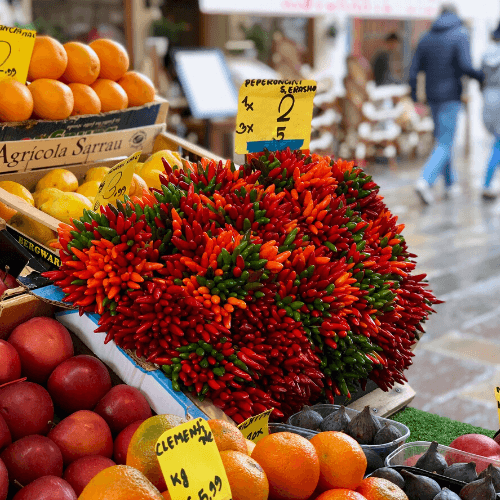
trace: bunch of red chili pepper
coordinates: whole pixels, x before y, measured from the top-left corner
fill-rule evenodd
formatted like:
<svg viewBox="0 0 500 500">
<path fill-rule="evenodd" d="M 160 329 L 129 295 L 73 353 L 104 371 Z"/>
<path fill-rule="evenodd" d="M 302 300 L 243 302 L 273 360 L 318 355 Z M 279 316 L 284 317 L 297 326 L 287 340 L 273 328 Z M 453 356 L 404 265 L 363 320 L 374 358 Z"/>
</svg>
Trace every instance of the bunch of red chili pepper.
<svg viewBox="0 0 500 500">
<path fill-rule="evenodd" d="M 65 300 L 79 307 L 80 311 L 100 314 L 98 332 L 106 332 L 105 342 L 114 341 L 118 346 L 135 351 L 136 355 L 161 366 L 175 389 L 191 392 L 201 398 L 208 397 L 237 422 L 273 407 L 275 418 L 282 418 L 317 400 L 348 396 L 371 379 L 385 390 L 406 379 L 402 373 L 411 363 L 411 348 L 437 300 L 426 287 L 425 275 L 412 275 L 415 256 L 409 253 L 397 218 L 387 210 L 371 177 L 351 162 L 291 150 L 254 155 L 242 166 L 203 159 L 197 164 L 184 161 L 184 168 L 172 168 L 164 159 L 165 173 L 159 177 L 163 188 L 101 208 L 101 214 L 86 210 L 82 218 L 59 228 L 61 270 L 44 273 L 66 292 Z"/>
</svg>

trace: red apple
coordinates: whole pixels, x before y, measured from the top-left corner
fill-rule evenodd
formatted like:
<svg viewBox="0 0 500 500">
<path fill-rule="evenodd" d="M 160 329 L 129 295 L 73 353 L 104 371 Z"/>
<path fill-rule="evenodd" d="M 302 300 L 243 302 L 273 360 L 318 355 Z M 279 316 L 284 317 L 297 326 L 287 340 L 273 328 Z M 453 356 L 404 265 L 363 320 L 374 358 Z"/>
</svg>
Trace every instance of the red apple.
<svg viewBox="0 0 500 500">
<path fill-rule="evenodd" d="M 54 409 L 52 401 L 48 392 L 41 385 L 31 382 L 24 381 L 14 383 L 6 386 L 0 389 L 0 412 L 8 426 L 13 441 L 32 434 L 46 435 L 50 429 L 54 414 Z"/>
<path fill-rule="evenodd" d="M 71 413 L 80 410 L 90 410 L 94 408 L 99 401 L 111 388 L 111 379 L 108 371 L 106 367 L 100 360 L 95 357 L 86 355 L 78 355 L 63 362 L 53 371 L 48 380 L 47 385 L 48 390 L 53 399 L 55 404 L 65 411 Z"/>
<path fill-rule="evenodd" d="M 14 347 L 6 341 L 0 339 L 0 385 L 4 384 L 4 383 L 19 379 L 21 375 L 21 363 L 19 355 Z"/>
<path fill-rule="evenodd" d="M 6 447 L 11 444 L 12 440 L 10 431 L 5 420 L 1 414 L 0 415 L 0 452 Z"/>
<path fill-rule="evenodd" d="M 47 475 L 61 477 L 63 473 L 63 460 L 61 452 L 54 442 L 45 436 L 35 435 L 30 435 L 18 440 L 5 449 L 0 456 L 8 470 L 10 480 L 17 480 L 21 485 L 25 486 L 39 478 Z"/>
<path fill-rule="evenodd" d="M 77 500 L 77 496 L 71 486 L 64 480 L 55 476 L 45 476 L 37 479 L 27 486 L 23 488 L 14 496 L 13 500 Z"/>
<path fill-rule="evenodd" d="M 0 270 L 0 280 L 6 285 L 8 289 L 11 289 L 16 288 L 20 286 L 17 282 L 15 278 L 15 277 L 8 273 L 8 270 Z"/>
<path fill-rule="evenodd" d="M 103 417 L 108 424 L 113 434 L 118 434 L 130 424 L 138 420 L 144 420 L 152 416 L 151 410 L 148 402 L 140 390 L 125 384 L 121 384 L 113 387 L 99 402 L 95 408 L 94 411 Z"/>
<path fill-rule="evenodd" d="M 66 469 L 63 477 L 72 487 L 77 495 L 78 496 L 81 494 L 86 485 L 90 482 L 93 477 L 103 470 L 116 465 L 111 459 L 97 455 L 83 457 L 71 463 Z"/>
<path fill-rule="evenodd" d="M 2 460 L 0 458 L 0 500 L 6 500 L 8 492 L 9 484 L 8 472 L 6 467 Z"/>
<path fill-rule="evenodd" d="M 73 355 L 73 345 L 69 332 L 64 326 L 54 319 L 46 317 L 35 317 L 16 327 L 11 334 L 8 341 L 17 351 L 20 357 L 22 366 L 22 373 L 31 381 L 44 384 L 53 370 L 61 363 Z"/>
<path fill-rule="evenodd" d="M 125 465 L 126 461 L 128 448 L 133 435 L 137 429 L 145 420 L 139 420 L 129 425 L 123 430 L 119 433 L 115 440 L 114 444 L 114 448 L 113 457 L 115 461 L 118 465 Z"/>
<path fill-rule="evenodd" d="M 101 455 L 110 459 L 113 451 L 113 443 L 110 429 L 102 417 L 93 412 L 85 410 L 81 410 L 76 412 L 62 420 L 57 426 L 50 431 L 48 437 L 53 440 L 60 449 L 62 453 L 65 466 L 78 459 L 90 455 Z"/>
</svg>

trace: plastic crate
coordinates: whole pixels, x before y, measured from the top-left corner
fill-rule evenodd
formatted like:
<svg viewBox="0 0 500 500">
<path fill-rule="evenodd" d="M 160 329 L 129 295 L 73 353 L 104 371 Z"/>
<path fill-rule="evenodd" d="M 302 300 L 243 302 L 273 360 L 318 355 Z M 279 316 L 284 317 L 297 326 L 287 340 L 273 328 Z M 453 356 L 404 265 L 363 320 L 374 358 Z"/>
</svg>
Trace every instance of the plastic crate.
<svg viewBox="0 0 500 500">
<path fill-rule="evenodd" d="M 386 457 L 385 464 L 388 466 L 414 466 L 420 456 L 424 454 L 432 443 L 419 441 L 406 443 L 401 446 Z M 440 454 L 444 456 L 448 464 L 476 462 L 476 469 L 478 474 L 487 467 L 490 463 L 497 467 L 500 467 L 500 461 L 459 450 L 439 444 L 437 450 Z"/>
<path fill-rule="evenodd" d="M 397 428 L 401 433 L 402 437 L 392 442 L 378 445 L 361 445 L 362 448 L 366 450 L 370 450 L 376 453 L 384 459 L 406 441 L 410 435 L 410 431 L 407 426 L 398 422 L 380 417 L 376 417 L 382 425 L 388 422 Z M 328 404 L 318 404 L 311 407 L 313 410 L 318 412 L 323 418 L 339 410 L 341 406 Z M 287 424 L 294 427 L 297 433 L 306 432 L 314 435 L 320 433 L 317 431 L 301 428 L 295 425 L 298 413 L 296 413 L 288 419 Z M 346 407 L 346 412 L 349 417 L 352 418 L 361 412 Z"/>
</svg>

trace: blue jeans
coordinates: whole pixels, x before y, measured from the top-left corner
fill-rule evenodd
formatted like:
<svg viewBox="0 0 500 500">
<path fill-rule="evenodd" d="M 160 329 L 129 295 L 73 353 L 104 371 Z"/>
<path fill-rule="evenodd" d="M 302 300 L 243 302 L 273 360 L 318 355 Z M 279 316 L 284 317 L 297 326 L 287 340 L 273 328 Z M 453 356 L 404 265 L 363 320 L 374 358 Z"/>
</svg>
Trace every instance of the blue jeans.
<svg viewBox="0 0 500 500">
<path fill-rule="evenodd" d="M 484 185 L 484 188 L 487 189 L 489 188 L 494 174 L 497 166 L 500 162 L 500 139 L 498 136 L 493 146 L 487 169 Z"/>
<path fill-rule="evenodd" d="M 461 101 L 447 101 L 438 103 L 429 103 L 435 127 L 434 134 L 436 140 L 436 144 L 423 169 L 422 176 L 431 186 L 436 182 L 439 175 L 443 175 L 447 187 L 453 185 L 456 180 L 456 175 L 451 165 L 452 157 L 452 152 L 457 122 L 457 115 L 461 108 Z"/>
</svg>

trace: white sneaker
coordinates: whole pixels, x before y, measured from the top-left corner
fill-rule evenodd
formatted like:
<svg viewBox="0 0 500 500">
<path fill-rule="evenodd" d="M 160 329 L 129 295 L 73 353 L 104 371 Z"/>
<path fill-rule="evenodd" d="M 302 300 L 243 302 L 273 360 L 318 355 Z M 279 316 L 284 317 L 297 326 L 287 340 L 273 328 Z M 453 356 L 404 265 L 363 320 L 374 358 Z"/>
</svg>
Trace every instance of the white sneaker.
<svg viewBox="0 0 500 500">
<path fill-rule="evenodd" d="M 497 194 L 494 190 L 490 188 L 485 188 L 487 189 L 483 189 L 482 195 L 483 199 L 488 200 L 492 200 L 496 199 L 497 195 Z"/>
<path fill-rule="evenodd" d="M 457 183 L 453 183 L 450 187 L 446 188 L 445 195 L 445 199 L 448 199 L 457 198 L 462 195 L 462 191 L 463 193 L 461 186 Z"/>
<path fill-rule="evenodd" d="M 429 205 L 434 202 L 434 198 L 431 189 L 431 187 L 428 182 L 421 178 L 417 182 L 415 186 L 415 190 L 421 200 L 424 204 Z"/>
</svg>

